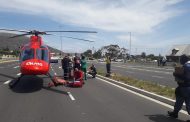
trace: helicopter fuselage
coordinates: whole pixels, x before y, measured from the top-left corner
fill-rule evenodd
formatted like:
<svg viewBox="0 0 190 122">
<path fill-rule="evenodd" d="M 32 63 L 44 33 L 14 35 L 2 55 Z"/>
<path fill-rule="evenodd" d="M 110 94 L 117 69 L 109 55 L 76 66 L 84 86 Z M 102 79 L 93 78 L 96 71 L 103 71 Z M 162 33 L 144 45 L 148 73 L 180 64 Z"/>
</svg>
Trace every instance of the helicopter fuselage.
<svg viewBox="0 0 190 122">
<path fill-rule="evenodd" d="M 21 48 L 20 59 L 20 70 L 23 75 L 45 75 L 49 72 L 50 64 L 50 54 L 49 50 L 47 46 L 42 44 L 42 40 L 40 36 L 31 36 L 30 39 L 30 43 L 29 43 L 25 45 Z"/>
</svg>

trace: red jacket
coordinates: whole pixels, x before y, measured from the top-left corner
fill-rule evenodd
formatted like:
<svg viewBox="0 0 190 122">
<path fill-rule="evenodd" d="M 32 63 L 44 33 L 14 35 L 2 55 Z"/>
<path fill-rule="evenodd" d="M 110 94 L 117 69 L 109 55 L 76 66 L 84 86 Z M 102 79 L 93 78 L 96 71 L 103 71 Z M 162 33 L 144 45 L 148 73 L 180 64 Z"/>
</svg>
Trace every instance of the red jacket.
<svg viewBox="0 0 190 122">
<path fill-rule="evenodd" d="M 83 72 L 80 70 L 74 72 L 74 76 L 75 80 L 77 80 L 82 81 L 83 79 Z"/>
</svg>

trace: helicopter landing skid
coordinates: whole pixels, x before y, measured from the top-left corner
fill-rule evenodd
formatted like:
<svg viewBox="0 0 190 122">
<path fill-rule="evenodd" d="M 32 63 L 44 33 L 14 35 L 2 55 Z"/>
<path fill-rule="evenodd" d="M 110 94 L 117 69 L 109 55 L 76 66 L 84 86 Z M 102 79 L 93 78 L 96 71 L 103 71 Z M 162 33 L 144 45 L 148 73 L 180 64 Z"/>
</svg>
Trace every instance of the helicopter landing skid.
<svg viewBox="0 0 190 122">
<path fill-rule="evenodd" d="M 17 79 L 12 80 L 9 84 L 9 88 L 11 88 L 11 89 L 16 86 L 16 85 L 24 75 L 21 74 Z"/>
</svg>

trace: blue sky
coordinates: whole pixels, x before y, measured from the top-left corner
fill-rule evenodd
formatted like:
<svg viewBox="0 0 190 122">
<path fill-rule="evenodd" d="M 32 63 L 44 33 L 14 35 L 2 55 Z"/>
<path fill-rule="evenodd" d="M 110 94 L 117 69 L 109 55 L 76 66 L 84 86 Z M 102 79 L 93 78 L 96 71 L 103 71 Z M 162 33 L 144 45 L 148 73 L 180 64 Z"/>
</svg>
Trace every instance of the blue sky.
<svg viewBox="0 0 190 122">
<path fill-rule="evenodd" d="M 148 54 L 153 53 L 156 55 L 166 53 L 171 46 L 175 44 L 190 44 L 190 0 L 116 0 L 69 0 L 35 0 L 31 1 L 21 0 L 0 0 L 0 28 L 25 29 L 33 30 L 31 29 L 44 30 L 65 30 L 86 30 L 97 31 L 99 34 L 81 34 L 71 33 L 73 34 L 64 33 L 63 35 L 93 40 L 96 41 L 92 43 L 64 38 L 62 38 L 63 42 L 63 51 L 68 52 L 82 52 L 88 49 L 95 47 L 96 50 L 106 45 L 113 44 L 117 44 L 121 47 L 129 48 L 129 32 L 133 33 L 131 37 L 132 46 L 131 50 L 132 54 L 140 54 L 145 51 Z M 56 48 L 61 49 L 60 36 L 58 32 L 57 36 L 44 36 L 44 42 L 49 45 Z"/>
</svg>

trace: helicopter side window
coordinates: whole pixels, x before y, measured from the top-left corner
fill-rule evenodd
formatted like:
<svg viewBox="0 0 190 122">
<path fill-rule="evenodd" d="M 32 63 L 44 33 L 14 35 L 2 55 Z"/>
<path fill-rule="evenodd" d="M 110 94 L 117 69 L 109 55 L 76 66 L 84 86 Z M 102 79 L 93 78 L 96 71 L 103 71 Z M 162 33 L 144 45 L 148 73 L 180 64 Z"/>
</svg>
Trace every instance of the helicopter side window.
<svg viewBox="0 0 190 122">
<path fill-rule="evenodd" d="M 48 52 L 48 50 L 46 49 L 37 49 L 36 52 L 37 59 L 43 60 L 47 62 L 49 61 Z"/>
<path fill-rule="evenodd" d="M 29 59 L 33 59 L 34 57 L 34 49 L 28 48 L 24 49 L 22 52 L 22 56 L 21 57 L 22 61 L 29 60 Z"/>
</svg>

